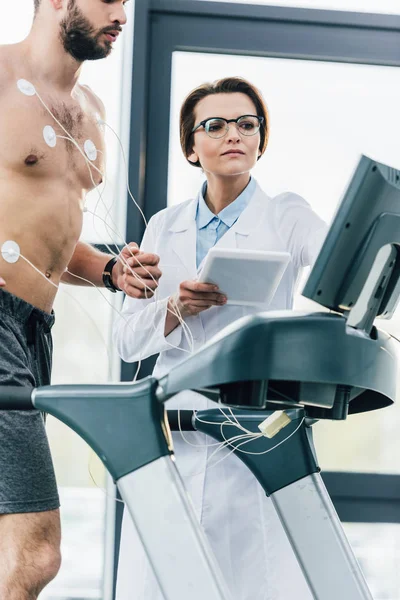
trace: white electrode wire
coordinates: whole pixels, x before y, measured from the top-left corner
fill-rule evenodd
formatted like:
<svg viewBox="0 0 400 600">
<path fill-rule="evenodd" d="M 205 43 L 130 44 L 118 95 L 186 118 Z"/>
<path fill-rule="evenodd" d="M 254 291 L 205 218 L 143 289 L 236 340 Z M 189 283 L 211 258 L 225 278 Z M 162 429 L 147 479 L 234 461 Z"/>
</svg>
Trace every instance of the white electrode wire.
<svg viewBox="0 0 400 600">
<path fill-rule="evenodd" d="M 72 136 L 65 128 L 55 116 L 43 100 L 35 88 L 35 93 L 38 98 L 43 106 L 54 120 L 64 132 L 68 137 L 69 140 L 75 144 L 78 150 L 85 160 L 86 162 L 87 158 L 84 152 L 79 145 Z M 90 164 L 94 170 L 95 170 L 103 177 L 102 173 L 90 160 Z"/>
<path fill-rule="evenodd" d="M 60 122 L 55 116 L 41 97 L 35 87 L 35 93 L 39 100 L 43 106 L 58 125 L 66 135 L 68 140 L 72 142 L 84 159 L 89 171 L 93 186 L 97 189 L 97 185 L 94 181 L 92 173 L 91 168 L 95 169 L 101 176 L 103 180 L 104 175 L 100 169 L 90 161 L 84 152 L 80 147 L 78 143 L 73 137 Z M 121 239 L 124 239 L 124 236 L 121 236 Z M 126 247 L 129 246 L 124 242 Z M 61 135 L 56 137 L 62 137 Z"/>
<path fill-rule="evenodd" d="M 226 420 L 222 425 L 229 425 L 237 427 L 247 435 L 253 436 L 255 435 L 259 436 L 260 434 L 251 431 L 247 429 L 238 421 L 231 408 L 232 407 L 227 407 L 231 414 L 234 420 L 231 419 L 223 410 L 220 406 L 217 407 L 222 414 Z M 188 440 L 183 433 L 181 425 L 181 409 L 177 409 L 178 423 L 178 429 L 181 436 L 184 441 L 189 445 L 195 447 L 201 447 L 206 448 L 219 445 L 221 444 L 221 442 L 213 443 L 208 443 L 196 444 Z M 206 424 L 215 425 L 215 422 L 206 421 L 197 416 L 198 415 L 194 412 L 195 419 L 202 423 Z"/>
<path fill-rule="evenodd" d="M 111 307 L 125 322 L 125 323 L 130 325 L 129 321 L 125 317 L 122 312 L 118 311 L 108 300 L 102 293 L 100 289 L 88 280 L 73 273 L 67 269 L 67 272 L 74 277 L 83 281 L 95 288 Z M 126 262 L 123 257 L 119 257 L 114 252 L 111 247 L 106 244 L 111 254 L 118 257 L 120 259 L 130 271 L 132 275 L 142 283 L 144 283 L 141 277 L 138 276 Z M 30 261 L 22 255 L 20 255 L 25 261 L 49 283 L 58 289 L 60 288 L 50 280 Z M 157 282 L 151 274 L 140 262 L 136 257 L 136 260 L 140 266 L 142 268 L 146 271 L 156 284 Z M 153 293 L 152 289 L 144 284 L 147 292 Z M 74 301 L 79 303 L 72 295 L 65 291 Z M 179 315 L 169 309 L 167 309 L 171 312 L 179 319 Z M 140 360 L 135 379 L 136 380 L 141 361 Z M 109 355 L 108 354 L 110 367 L 112 363 Z M 94 215 L 99 219 L 104 220 L 98 215 Z M 89 316 L 86 310 L 81 307 L 84 312 Z M 184 323 L 184 327 L 188 327 L 186 323 Z M 94 323 L 93 319 L 90 317 L 91 321 Z M 187 352 L 189 352 L 184 349 L 180 349 Z M 134 257 L 133 253 L 131 252 L 132 257 Z M 175 348 L 171 343 L 170 345 Z M 108 349 L 106 345 L 107 351 L 108 353 Z M 154 322 L 153 327 L 155 328 Z M 130 251 L 129 245 L 128 247 Z M 190 329 L 188 328 L 190 333 Z M 132 331 L 134 333 L 133 328 Z"/>
<path fill-rule="evenodd" d="M 88 169 L 93 186 L 97 189 L 97 185 L 94 181 L 92 172 L 92 168 L 100 174 L 103 181 L 105 176 L 100 169 L 89 160 L 76 141 L 52 112 L 35 89 L 36 95 L 43 106 L 61 129 L 65 133 L 67 137 L 58 135 L 57 137 L 71 142 L 82 156 Z M 190 350 L 175 346 L 171 343 L 167 342 L 172 348 L 191 353 L 194 351 L 194 341 L 190 328 L 184 320 L 180 312 L 176 302 L 172 301 L 166 309 L 178 319 Z M 129 185 L 129 173 L 125 154 L 121 140 L 112 127 L 108 125 L 105 121 L 100 121 L 112 131 L 117 138 L 121 148 L 126 172 L 128 193 L 136 206 L 140 212 L 147 228 L 147 221 L 143 212 L 134 198 Z M 153 295 L 157 306 L 158 299 L 156 294 L 158 289 L 153 290 L 146 285 L 141 277 L 137 276 L 126 260 L 122 256 L 118 256 L 118 258 L 136 279 L 140 280 L 145 288 L 145 292 L 149 291 Z M 69 274 L 94 286 L 112 308 L 127 323 L 129 322 L 123 317 L 122 312 L 118 311 L 103 295 L 97 287 L 88 280 L 68 271 Z M 134 255 L 121 234 L 111 228 L 107 222 L 102 219 L 109 233 L 110 229 L 121 238 L 133 257 Z M 136 262 L 139 264 L 155 283 L 157 283 L 149 271 L 141 264 L 139 260 L 135 257 Z M 99 197 L 95 210 L 96 212 L 100 201 L 105 205 L 101 192 L 98 189 Z M 115 222 L 110 216 L 111 206 L 108 210 L 106 205 L 106 217 L 110 217 L 115 226 Z M 140 358 L 134 380 L 136 381 L 140 368 L 141 362 Z M 30 264 L 48 281 L 49 281 L 31 262 Z M 113 250 L 106 244 L 109 251 L 115 256 Z M 93 217 L 100 218 L 97 214 L 93 213 Z M 112 362 L 109 356 L 109 366 L 111 367 Z M 155 325 L 153 320 L 154 331 L 156 329 Z"/>
<path fill-rule="evenodd" d="M 173 348 L 184 352 L 193 353 L 194 349 L 194 340 L 189 327 L 182 316 L 176 303 L 171 309 L 167 306 L 167 311 L 175 315 L 183 330 L 189 350 L 176 346 L 167 341 L 168 345 Z M 147 290 L 154 296 L 156 311 L 159 300 L 158 295 L 158 288 L 153 290 L 147 286 L 144 282 L 132 269 L 122 255 L 117 257 L 123 263 L 125 267 L 129 269 L 130 273 L 145 286 L 146 299 L 147 299 Z M 150 277 L 156 285 L 158 285 L 155 279 L 147 269 L 140 262 L 131 250 L 121 233 L 113 231 L 116 233 L 124 240 L 124 244 L 131 254 L 131 258 L 135 258 L 136 262 L 141 266 Z M 103 203 L 102 194 L 97 188 L 96 183 L 94 182 L 87 158 L 84 156 L 85 161 L 88 167 L 93 186 L 97 189 L 99 196 Z M 136 381 L 139 373 L 142 360 L 140 355 L 137 369 L 133 381 Z M 106 246 L 111 253 L 115 255 L 110 247 L 106 243 Z M 156 327 L 153 320 L 152 326 L 156 333 Z M 98 218 L 105 222 L 99 215 L 94 215 Z M 113 224 L 116 227 L 114 220 L 112 219 Z M 77 143 L 73 140 L 76 146 Z"/>
<path fill-rule="evenodd" d="M 123 158 L 125 168 L 126 178 L 126 186 L 130 197 L 138 210 L 141 214 L 145 224 L 147 229 L 148 223 L 144 214 L 141 208 L 138 203 L 135 199 L 131 191 L 129 183 L 129 170 L 127 162 L 126 156 L 122 142 L 116 131 L 107 123 L 103 120 L 101 120 L 100 123 L 103 124 L 109 128 L 118 140 Z"/>
<path fill-rule="evenodd" d="M 50 115 L 68 137 L 68 138 L 76 147 L 84 159 L 86 164 L 87 164 L 93 185 L 97 188 L 92 176 L 91 167 L 97 171 L 103 179 L 103 174 L 91 161 L 89 162 L 85 154 L 82 150 L 77 142 L 55 116 L 41 97 L 35 87 L 35 93 L 41 103 Z M 177 306 L 175 304 L 174 311 L 169 310 L 176 316 L 181 325 L 184 332 L 186 325 L 190 332 L 190 329 L 185 322 L 185 327 L 182 324 L 184 321 Z M 127 165 L 126 159 L 122 143 L 118 136 L 111 126 L 108 125 L 105 121 L 101 120 L 101 123 L 108 126 L 118 138 L 123 154 L 126 167 Z M 147 222 L 144 215 L 130 191 L 129 184 L 128 186 L 128 190 L 132 199 L 144 218 L 144 221 L 147 228 Z M 194 343 L 192 334 L 190 333 L 191 344 L 187 343 L 191 349 L 188 353 L 193 353 Z M 181 347 L 177 347 L 167 342 L 172 348 L 188 352 Z M 125 246 L 129 248 L 125 240 Z M 185 334 L 186 340 L 188 341 L 186 332 Z M 157 304 L 157 298 L 155 297 L 156 306 Z M 138 370 L 135 379 L 136 380 L 138 374 Z M 125 236 L 121 236 L 123 240 Z M 129 268 L 129 264 L 125 266 Z M 140 266 L 146 270 L 141 264 Z M 152 277 L 150 273 L 148 274 Z M 155 329 L 154 322 L 153 325 Z"/>
<path fill-rule="evenodd" d="M 91 168 L 98 172 L 103 180 L 105 176 L 100 169 L 89 160 L 76 141 L 55 116 L 35 89 L 36 95 L 43 106 L 65 134 L 67 137 L 58 135 L 57 137 L 69 141 L 73 144 L 84 159 L 88 169 L 93 186 L 97 189 L 97 185 L 94 181 Z M 110 369 L 112 362 L 109 352 L 108 347 L 97 325 L 93 319 L 73 295 L 69 294 L 65 289 L 61 290 L 65 293 L 77 303 L 83 311 L 89 318 L 95 326 L 106 349 L 109 365 Z M 181 323 L 185 335 L 187 338 L 186 327 L 190 333 L 193 352 L 193 339 L 189 327 L 184 321 L 177 306 L 174 306 L 175 310 L 167 309 L 174 314 Z M 112 308 L 119 316 L 124 318 L 121 312 L 115 308 L 92 282 L 73 273 L 67 269 L 67 272 L 72 276 L 86 282 L 96 288 L 101 295 Z M 20 257 L 24 260 L 41 276 L 58 290 L 61 288 L 45 276 L 31 261 L 21 254 Z M 138 277 L 121 255 L 119 258 L 130 271 L 133 276 L 144 284 L 146 290 L 155 295 L 155 292 L 144 283 L 141 277 Z M 130 190 L 128 180 L 128 191 L 132 199 L 139 210 L 147 227 L 147 222 L 142 211 L 136 202 Z M 100 201 L 101 201 L 107 210 L 107 208 L 102 197 L 102 193 L 98 189 L 99 199 L 95 208 L 96 211 Z M 124 239 L 124 236 L 115 231 L 113 232 L 119 235 L 130 252 L 132 257 L 135 256 Z M 136 262 L 145 270 L 153 281 L 157 283 L 152 275 L 140 262 L 136 257 Z M 91 472 L 89 460 L 89 473 L 95 485 L 108 495 L 101 487 L 97 485 Z M 112 229 L 104 219 L 103 221 L 108 231 Z M 123 151 L 123 156 L 125 165 L 127 168 L 126 157 Z M 112 255 L 115 255 L 111 248 L 107 246 Z M 169 345 L 180 350 L 185 350 L 170 344 Z M 135 378 L 137 377 L 139 370 L 141 361 L 139 361 L 139 366 Z M 110 208 L 105 215 L 110 216 Z M 93 216 L 100 217 L 93 213 Z M 122 152 L 123 148 L 120 141 Z M 188 341 L 189 348 L 191 343 Z M 127 319 L 123 320 L 128 323 Z"/>
<path fill-rule="evenodd" d="M 98 187 L 93 178 L 93 175 L 91 171 L 91 168 L 95 169 L 101 176 L 102 179 L 104 179 L 104 175 L 101 170 L 96 167 L 88 158 L 80 147 L 77 141 L 73 137 L 60 122 L 55 116 L 43 100 L 35 88 L 35 93 L 39 100 L 50 115 L 58 125 L 64 132 L 68 138 L 64 138 L 63 136 L 56 136 L 60 138 L 66 139 L 72 143 L 83 157 L 88 168 L 92 183 L 97 190 L 97 186 Z M 128 244 L 124 241 L 125 246 L 129 249 Z M 123 240 L 124 240 L 124 236 L 119 234 Z M 102 196 L 100 193 L 100 198 L 102 201 Z"/>
<path fill-rule="evenodd" d="M 103 298 L 109 305 L 112 309 L 112 310 L 118 314 L 118 316 L 122 318 L 133 334 L 135 333 L 133 327 L 132 329 L 131 324 L 124 314 L 117 309 L 108 299 L 101 291 L 101 289 L 89 280 L 73 273 L 67 269 L 68 274 L 82 281 L 87 283 L 98 291 Z M 140 369 L 141 361 L 139 360 L 136 374 L 134 380 L 135 381 L 137 377 L 137 374 Z"/>
<path fill-rule="evenodd" d="M 86 198 L 89 192 L 85 195 L 84 207 L 83 212 L 88 213 L 93 215 L 92 222 L 94 231 L 100 239 L 101 237 L 97 229 L 95 219 L 100 202 L 101 202 L 106 212 L 105 219 L 102 220 L 106 228 L 106 232 L 110 237 L 115 245 L 121 244 L 127 246 L 124 236 L 118 231 L 117 231 L 110 226 L 107 221 L 109 214 L 108 208 L 103 198 L 103 195 L 106 188 L 107 180 L 106 173 L 101 173 L 102 180 L 100 184 L 95 183 L 90 167 L 92 166 L 92 162 L 85 157 L 85 162 L 88 169 L 92 184 L 98 194 L 98 198 L 93 212 L 88 210 Z M 79 145 L 72 137 L 57 135 L 56 137 L 70 142 L 80 151 Z M 119 236 L 120 240 L 117 244 L 114 238 L 110 233 L 110 230 L 114 235 Z M 99 186 L 104 182 L 104 187 L 100 191 Z M 114 226 L 117 226 L 111 216 L 109 218 L 111 219 Z M 101 152 L 99 149 L 97 152 Z"/>
<path fill-rule="evenodd" d="M 76 303 L 79 307 L 82 312 L 87 316 L 97 332 L 106 350 L 109 365 L 111 365 L 111 357 L 108 346 L 103 336 L 101 331 L 96 322 L 90 314 L 75 297 L 66 290 L 58 285 L 52 281 L 43 273 L 28 259 L 20 253 L 19 256 L 21 258 L 27 263 L 42 277 L 50 284 L 58 290 L 64 293 Z"/>
<path fill-rule="evenodd" d="M 172 299 L 171 304 L 171 309 L 168 305 L 167 311 L 174 315 L 177 319 L 182 328 L 189 350 L 174 345 L 166 340 L 167 343 L 171 348 L 192 354 L 194 351 L 194 340 L 190 328 L 184 320 L 176 303 Z M 122 143 L 118 135 L 111 126 L 107 124 L 103 119 L 101 123 L 107 126 L 114 134 L 119 142 L 126 170 L 127 179 L 126 183 L 129 195 L 140 212 L 144 221 L 146 227 L 147 229 L 148 224 L 144 214 L 131 192 L 129 185 L 129 173 L 125 154 Z M 154 295 L 154 299 L 156 306 L 159 301 L 158 294 L 158 289 L 150 291 Z M 135 382 L 140 371 L 141 357 L 138 362 L 139 366 L 134 377 Z M 151 278 L 155 281 L 151 275 L 138 260 L 140 266 L 149 274 Z M 156 332 L 156 328 L 153 321 L 153 327 Z M 127 244 L 125 240 L 124 240 L 125 247 Z M 123 235 L 119 234 L 123 240 Z"/>
<path fill-rule="evenodd" d="M 228 406 L 228 409 L 235 422 L 236 422 L 238 426 L 241 426 L 237 418 L 234 414 L 231 407 Z M 221 413 L 222 412 L 223 412 L 221 408 L 220 406 Z"/>
<path fill-rule="evenodd" d="M 110 129 L 116 138 L 119 144 L 124 162 L 126 178 L 126 187 L 129 195 L 142 217 L 146 228 L 148 227 L 148 223 L 144 214 L 141 208 L 135 199 L 131 191 L 129 183 L 129 171 L 126 156 L 122 142 L 118 134 L 107 122 L 101 119 L 97 122 L 103 125 Z M 176 303 L 170 303 L 176 305 L 172 307 L 172 311 L 169 307 L 167 311 L 176 316 L 182 328 L 185 335 L 186 341 L 190 349 L 189 352 L 193 354 L 194 348 L 194 341 L 189 327 L 183 318 Z M 184 349 L 173 345 L 167 342 L 172 348 L 188 352 Z M 108 210 L 106 217 L 110 213 L 113 203 L 112 203 Z M 154 292 L 156 304 L 159 301 Z"/>
<path fill-rule="evenodd" d="M 205 447 L 218 446 L 222 443 L 221 442 L 217 442 L 208 444 L 209 443 L 201 444 L 196 444 L 189 441 L 185 436 L 182 429 L 181 424 L 181 413 L 180 409 L 177 410 L 178 424 L 178 428 L 181 436 L 184 442 L 193 447 L 200 447 L 204 448 Z M 197 421 L 197 417 L 195 412 L 193 412 L 193 416 L 194 415 Z M 205 423 L 207 422 L 205 421 L 200 421 Z M 209 422 L 211 423 L 209 424 L 215 424 L 213 423 Z"/>
<path fill-rule="evenodd" d="M 263 437 L 262 433 L 258 434 L 254 434 L 251 436 L 247 436 L 243 435 L 243 437 L 247 437 L 251 438 L 244 441 L 241 441 L 237 446 L 232 443 L 238 440 L 238 438 L 242 436 L 238 436 L 228 439 L 222 434 L 226 441 L 221 443 L 220 448 L 217 448 L 210 456 L 207 460 L 207 465 L 205 469 L 197 473 L 188 475 L 188 476 L 193 477 L 203 474 L 207 470 L 212 469 L 225 460 L 236 451 L 251 455 L 263 455 L 273 451 L 281 445 L 287 442 L 300 428 L 306 418 L 303 417 L 300 423 L 295 430 L 273 447 L 261 452 L 253 452 L 245 450 L 240 450 L 240 447 Z M 228 447 L 230 445 L 233 449 L 216 462 L 208 466 L 208 464 L 215 455 L 223 449 Z"/>
<path fill-rule="evenodd" d="M 189 327 L 182 317 L 177 306 L 176 309 L 167 307 L 167 311 L 175 316 L 178 320 L 181 326 L 190 350 L 174 345 L 167 341 L 167 344 L 171 347 L 190 354 L 193 352 L 194 344 L 194 340 L 191 331 Z M 158 288 L 154 290 L 145 284 L 145 281 L 139 276 L 135 272 L 131 266 L 127 263 L 127 259 L 121 255 L 117 255 L 109 245 L 105 244 L 110 253 L 118 259 L 129 271 L 132 276 L 143 284 L 145 288 L 145 293 L 150 292 L 154 297 L 155 303 L 159 302 L 158 295 Z M 129 246 L 126 246 L 131 253 L 131 257 L 135 259 L 138 264 L 149 276 L 156 284 L 158 283 L 148 270 L 132 252 Z M 138 360 L 138 367 L 134 379 L 135 382 L 136 380 L 140 369 L 141 359 Z M 114 309 L 121 318 L 127 323 L 127 321 L 124 317 L 122 312 L 118 311 L 114 306 Z M 87 211 L 96 218 L 105 221 L 102 217 L 90 211 Z M 156 327 L 153 320 L 152 324 L 154 331 L 156 331 Z M 93 284 L 87 280 L 82 279 L 89 283 Z"/>
<path fill-rule="evenodd" d="M 229 439 L 226 439 L 226 444 L 233 447 L 233 449 L 230 453 L 237 451 L 242 452 L 246 454 L 253 455 L 263 455 L 269 453 L 288 441 L 300 428 L 303 424 L 305 420 L 305 417 L 303 417 L 300 422 L 296 429 L 292 432 L 285 438 L 279 442 L 274 446 L 264 451 L 257 452 L 253 452 L 249 451 L 239 450 L 239 448 L 242 444 L 236 447 L 234 447 Z M 263 437 L 262 433 L 254 435 L 258 438 Z"/>
<path fill-rule="evenodd" d="M 230 418 L 223 410 L 221 406 L 218 406 L 218 408 L 225 418 L 227 423 L 240 429 L 244 432 L 251 435 L 255 433 L 251 431 L 244 427 L 236 418 L 233 413 L 231 408 L 229 407 L 228 407 L 232 416 L 235 420 L 233 422 Z"/>
<path fill-rule="evenodd" d="M 97 190 L 98 196 L 94 211 L 94 212 L 89 213 L 93 215 L 93 224 L 95 232 L 99 235 L 95 225 L 94 217 L 100 203 L 101 202 L 106 212 L 106 218 L 109 216 L 114 227 L 118 228 L 113 218 L 109 215 L 108 208 L 103 198 L 104 189 L 100 191 L 99 186 L 94 180 L 91 168 L 93 166 L 93 162 L 88 159 L 81 151 L 81 148 L 74 138 L 58 135 L 56 137 L 70 142 L 78 149 L 85 161 L 93 187 Z M 112 235 L 110 235 L 110 231 L 112 232 L 120 238 L 119 244 L 122 243 L 125 247 L 129 247 L 123 236 L 118 230 L 111 227 L 104 218 L 102 219 L 108 234 L 112 239 L 112 243 L 118 245 Z M 102 181 L 106 182 L 107 180 L 106 174 L 97 169 L 101 175 Z M 85 205 L 84 212 L 89 212 L 86 207 L 86 196 L 85 198 Z M 97 152 L 101 152 L 99 149 Z M 106 243 L 107 248 L 109 248 Z"/>
<path fill-rule="evenodd" d="M 194 341 L 189 326 L 185 322 L 177 306 L 175 306 L 172 311 L 168 306 L 167 310 L 175 315 L 181 325 L 190 350 L 187 350 L 167 342 L 172 348 L 186 352 L 193 353 Z M 67 131 L 68 139 L 63 136 L 57 136 L 57 137 L 71 141 L 80 152 L 84 159 L 88 169 L 92 184 L 99 194 L 99 203 L 101 200 L 106 209 L 107 208 L 102 197 L 102 193 L 98 188 L 94 180 L 90 167 L 94 166 L 80 149 L 79 145 L 73 137 Z M 139 264 L 156 284 L 156 280 L 146 268 L 140 262 L 133 253 L 125 240 L 123 235 L 109 226 L 103 218 L 93 212 L 93 216 L 103 221 L 107 228 L 110 229 L 123 240 L 124 245 Z M 156 308 L 159 301 L 156 291 L 158 290 L 153 290 L 144 283 L 143 279 L 136 274 L 122 256 L 116 257 L 123 263 L 125 267 L 129 269 L 130 273 L 145 286 L 145 293 L 150 292 L 154 297 Z M 142 360 L 140 356 L 138 362 L 138 366 L 133 381 L 136 381 L 139 373 Z M 106 242 L 106 247 L 112 255 L 117 256 Z M 103 173 L 96 167 L 101 175 L 102 179 L 104 179 Z M 117 227 L 113 219 L 111 218 L 114 226 Z M 155 325 L 153 320 L 153 326 L 155 332 L 156 330 Z M 120 316 L 121 312 L 117 311 Z M 58 123 L 57 119 L 54 120 Z"/>
<path fill-rule="evenodd" d="M 66 139 L 73 143 L 77 149 L 84 159 L 89 171 L 93 186 L 97 189 L 97 184 L 94 182 L 93 177 L 91 170 L 91 167 L 97 171 L 101 176 L 103 180 L 104 175 L 100 169 L 90 161 L 84 152 L 80 147 L 78 143 L 62 124 L 55 116 L 41 97 L 35 87 L 35 93 L 39 100 L 43 106 L 58 125 L 66 135 L 68 137 L 64 139 Z M 56 136 L 63 139 L 63 136 Z M 121 239 L 124 239 L 124 236 L 121 236 Z M 128 246 L 125 241 L 125 246 Z M 97 147 L 96 150 L 98 152 Z"/>
<path fill-rule="evenodd" d="M 82 311 L 86 314 L 94 325 L 106 349 L 108 361 L 108 376 L 110 379 L 110 370 L 112 367 L 112 361 L 108 347 L 96 323 L 89 313 L 84 309 L 79 301 L 71 294 L 64 289 L 61 290 L 65 293 L 77 303 Z M 98 287 L 88 280 L 71 272 L 67 268 L 67 272 L 72 276 L 87 283 L 95 288 L 111 307 L 119 316 L 123 318 L 126 324 L 131 328 L 129 322 L 120 311 L 117 310 L 113 305 L 102 293 Z M 83 157 L 88 168 L 93 186 L 97 188 L 89 166 L 93 166 L 84 155 L 76 141 L 66 132 L 69 137 L 57 136 L 57 137 L 71 142 L 79 150 Z M 59 291 L 60 287 L 45 276 L 31 261 L 21 254 L 20 257 L 24 260 L 40 275 Z M 97 485 L 90 466 L 91 456 L 88 465 L 89 474 L 94 484 L 105 493 L 106 496 L 111 497 L 101 486 Z M 131 268 L 125 260 L 125 265 L 130 271 L 132 275 L 143 283 L 143 281 Z M 136 257 L 138 263 L 149 275 L 154 282 L 157 283 L 151 274 L 140 262 Z M 139 361 L 134 380 L 136 380 L 141 366 L 141 361 Z M 153 294 L 153 291 L 150 287 L 146 286 L 146 290 Z M 136 256 L 131 251 L 128 245 L 124 242 L 126 247 L 130 250 L 132 257 Z M 112 249 L 107 245 L 108 248 L 112 255 L 116 256 Z M 123 256 L 118 258 L 124 263 Z M 102 219 L 107 227 L 110 229 L 109 225 Z M 180 315 L 174 313 L 179 320 Z M 104 175 L 96 168 L 100 173 L 103 179 Z M 92 214 L 98 218 L 102 218 L 97 215 Z M 114 500 L 120 500 L 114 497 L 113 497 Z M 102 201 L 102 196 L 100 193 L 100 198 Z M 119 233 L 114 231 L 114 233 Z M 154 329 L 155 327 L 153 322 Z"/>
</svg>

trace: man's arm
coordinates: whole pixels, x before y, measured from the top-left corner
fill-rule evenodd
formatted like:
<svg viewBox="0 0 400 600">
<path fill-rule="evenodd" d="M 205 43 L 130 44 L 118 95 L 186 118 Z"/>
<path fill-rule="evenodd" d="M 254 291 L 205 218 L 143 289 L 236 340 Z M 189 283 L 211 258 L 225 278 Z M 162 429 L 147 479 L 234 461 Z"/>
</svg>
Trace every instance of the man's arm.
<svg viewBox="0 0 400 600">
<path fill-rule="evenodd" d="M 68 271 L 62 277 L 62 282 L 73 285 L 86 286 L 91 285 L 78 278 L 80 277 L 87 280 L 97 287 L 104 287 L 102 276 L 104 268 L 112 256 L 99 251 L 92 246 L 82 242 L 78 242 L 74 253 L 68 267 Z M 114 269 L 112 275 L 115 276 Z M 115 283 L 113 276 L 113 283 Z M 74 277 L 74 275 L 79 277 Z"/>
<path fill-rule="evenodd" d="M 131 243 L 122 250 L 111 274 L 113 285 L 134 298 L 148 298 L 153 295 L 151 291 L 157 288 L 161 272 L 158 267 L 159 257 L 153 254 L 141 253 L 139 249 L 135 243 Z M 90 283 L 97 287 L 104 287 L 103 278 L 103 271 L 112 256 L 101 252 L 88 244 L 79 241 L 68 267 L 68 271 L 62 276 L 62 282 L 67 284 L 88 286 Z M 128 262 L 132 265 L 128 268 L 124 265 Z M 85 282 L 81 278 L 91 283 Z M 137 256 L 137 260 L 133 258 Z"/>
</svg>

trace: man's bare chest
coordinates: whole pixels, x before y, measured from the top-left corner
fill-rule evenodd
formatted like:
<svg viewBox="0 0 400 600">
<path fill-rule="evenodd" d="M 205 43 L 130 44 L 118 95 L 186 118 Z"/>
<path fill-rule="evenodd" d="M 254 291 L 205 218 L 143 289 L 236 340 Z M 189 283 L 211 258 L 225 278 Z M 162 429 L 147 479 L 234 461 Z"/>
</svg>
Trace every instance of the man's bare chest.
<svg viewBox="0 0 400 600">
<path fill-rule="evenodd" d="M 84 189 L 91 189 L 101 181 L 104 164 L 103 158 L 104 154 L 103 136 L 95 110 L 86 103 L 82 106 L 78 101 L 49 94 L 29 97 L 22 94 L 16 89 L 2 95 L 0 102 L 0 169 L 4 168 L 27 176 L 60 177 L 68 176 L 69 181 L 73 180 Z"/>
</svg>

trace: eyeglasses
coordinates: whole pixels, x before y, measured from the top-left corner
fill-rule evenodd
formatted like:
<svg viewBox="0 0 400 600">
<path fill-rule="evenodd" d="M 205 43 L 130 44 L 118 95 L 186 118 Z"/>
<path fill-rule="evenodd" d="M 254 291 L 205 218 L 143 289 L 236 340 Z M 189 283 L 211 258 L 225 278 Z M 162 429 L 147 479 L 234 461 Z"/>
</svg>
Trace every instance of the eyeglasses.
<svg viewBox="0 0 400 600">
<path fill-rule="evenodd" d="M 234 119 L 226 119 L 218 117 L 204 120 L 192 129 L 192 133 L 196 132 L 202 126 L 208 136 L 215 139 L 222 138 L 227 135 L 229 128 L 229 123 L 235 123 L 238 130 L 241 135 L 250 136 L 257 134 L 260 129 L 261 125 L 264 121 L 264 116 L 245 115 Z"/>
</svg>

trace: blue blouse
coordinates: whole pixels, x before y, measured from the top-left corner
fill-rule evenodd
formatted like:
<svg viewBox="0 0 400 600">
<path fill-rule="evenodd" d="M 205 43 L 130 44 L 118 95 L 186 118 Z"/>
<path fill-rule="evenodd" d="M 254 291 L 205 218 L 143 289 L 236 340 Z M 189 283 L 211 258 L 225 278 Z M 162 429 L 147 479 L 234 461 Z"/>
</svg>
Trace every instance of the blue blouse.
<svg viewBox="0 0 400 600">
<path fill-rule="evenodd" d="M 216 215 L 209 209 L 204 199 L 207 187 L 207 182 L 204 183 L 198 195 L 198 203 L 196 217 L 197 232 L 196 251 L 196 257 L 197 267 L 198 269 L 208 252 L 233 225 L 250 202 L 256 188 L 256 182 L 252 177 L 249 183 L 243 191 L 235 200 Z"/>
</svg>

